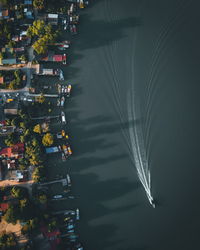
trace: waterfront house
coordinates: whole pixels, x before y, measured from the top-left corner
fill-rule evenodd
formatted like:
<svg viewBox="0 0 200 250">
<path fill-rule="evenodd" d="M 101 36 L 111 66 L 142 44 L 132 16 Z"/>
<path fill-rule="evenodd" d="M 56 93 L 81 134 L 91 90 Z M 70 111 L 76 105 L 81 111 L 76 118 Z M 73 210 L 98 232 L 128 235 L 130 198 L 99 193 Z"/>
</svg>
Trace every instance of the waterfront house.
<svg viewBox="0 0 200 250">
<path fill-rule="evenodd" d="M 46 19 L 48 23 L 49 24 L 54 25 L 58 25 L 58 14 L 47 14 L 47 18 Z"/>
<path fill-rule="evenodd" d="M 54 76 L 58 76 L 60 72 L 60 70 L 58 69 L 47 68 L 43 68 L 43 66 L 39 64 L 38 64 L 36 68 L 36 74 L 41 75 L 45 75 L 43 76 L 47 75 Z"/>
<path fill-rule="evenodd" d="M 49 51 L 47 56 L 41 58 L 40 61 L 51 62 L 60 62 L 64 64 L 66 64 L 66 58 L 67 60 L 66 54 L 55 54 L 54 51 Z"/>
<path fill-rule="evenodd" d="M 28 172 L 26 169 L 25 171 L 21 170 L 12 170 L 8 171 L 7 179 L 8 178 L 10 180 L 12 180 L 20 182 L 24 182 L 28 180 Z"/>
<path fill-rule="evenodd" d="M 50 249 L 52 250 L 56 250 L 58 245 L 59 245 L 61 241 L 60 238 L 60 233 L 59 229 L 57 229 L 51 232 L 49 232 L 47 227 L 43 225 L 41 228 L 41 231 L 44 237 L 45 236 L 47 238 L 50 244 Z"/>
</svg>

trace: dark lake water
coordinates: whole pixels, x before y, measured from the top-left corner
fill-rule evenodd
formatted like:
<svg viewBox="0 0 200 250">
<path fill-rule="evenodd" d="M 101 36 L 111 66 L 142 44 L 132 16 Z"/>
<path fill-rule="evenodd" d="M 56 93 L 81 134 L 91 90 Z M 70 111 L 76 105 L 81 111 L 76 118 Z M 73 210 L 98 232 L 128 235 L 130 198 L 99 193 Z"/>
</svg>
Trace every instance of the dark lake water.
<svg viewBox="0 0 200 250">
<path fill-rule="evenodd" d="M 199 235 L 200 223 L 200 200 L 199 184 L 200 172 L 199 143 L 200 135 L 199 131 L 200 125 L 199 112 L 200 96 L 200 17 L 199 13 L 200 1 L 196 0 L 153 0 L 149 1 L 135 0 L 97 0 L 81 13 L 79 33 L 73 40 L 72 48 L 69 53 L 69 59 L 70 65 L 66 66 L 65 76 L 73 84 L 73 94 L 66 106 L 66 111 L 69 122 L 69 133 L 72 137 L 72 146 L 74 154 L 63 169 L 71 168 L 73 183 L 73 191 L 81 197 L 77 202 L 81 212 L 80 230 L 81 240 L 86 250 L 177 250 L 200 249 Z M 156 210 L 151 207 L 138 177 L 134 162 L 134 156 L 131 146 L 132 137 L 130 132 L 135 126 L 139 127 L 144 138 L 142 146 L 146 154 L 151 173 L 152 183 L 152 192 L 157 202 Z M 130 117 L 128 110 L 130 100 L 137 115 Z"/>
</svg>

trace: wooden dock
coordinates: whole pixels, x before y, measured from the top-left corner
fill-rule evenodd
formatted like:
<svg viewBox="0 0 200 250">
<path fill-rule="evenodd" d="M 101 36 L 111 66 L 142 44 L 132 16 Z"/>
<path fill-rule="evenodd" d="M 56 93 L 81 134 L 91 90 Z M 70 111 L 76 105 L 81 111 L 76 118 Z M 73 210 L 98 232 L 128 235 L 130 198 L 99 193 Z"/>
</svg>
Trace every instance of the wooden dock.
<svg viewBox="0 0 200 250">
<path fill-rule="evenodd" d="M 63 185 L 61 186 L 67 186 L 68 184 L 67 180 L 68 179 L 64 178 L 63 179 L 51 181 L 49 182 L 41 183 L 40 186 L 51 185 L 51 184 L 60 183 Z"/>
</svg>

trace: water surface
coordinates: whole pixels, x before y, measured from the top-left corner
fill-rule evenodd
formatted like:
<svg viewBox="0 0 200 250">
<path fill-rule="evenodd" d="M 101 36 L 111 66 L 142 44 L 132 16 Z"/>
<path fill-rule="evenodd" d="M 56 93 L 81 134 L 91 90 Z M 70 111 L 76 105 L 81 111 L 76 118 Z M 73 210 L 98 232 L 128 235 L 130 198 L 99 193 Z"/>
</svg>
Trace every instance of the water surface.
<svg viewBox="0 0 200 250">
<path fill-rule="evenodd" d="M 65 75 L 73 85 L 73 96 L 67 104 L 66 111 L 70 122 L 68 128 L 71 136 L 74 155 L 66 164 L 62 166 L 63 171 L 71 169 L 73 181 L 73 191 L 81 196 L 77 203 L 80 208 L 82 218 L 80 224 L 81 240 L 86 250 L 184 250 L 200 248 L 199 237 L 200 216 L 199 185 L 200 168 L 199 151 L 199 101 L 200 85 L 199 62 L 200 56 L 199 11 L 200 3 L 196 0 L 170 0 L 166 1 L 154 0 L 149 1 L 123 0 L 101 0 L 93 2 L 89 8 L 83 11 L 79 28 L 79 33 L 75 39 L 69 56 L 70 65 L 66 66 Z M 144 138 L 144 146 L 152 176 L 152 192 L 159 205 L 154 210 L 149 204 L 143 188 L 139 181 L 135 167 L 133 153 L 130 146 L 131 137 L 128 131 L 138 125 L 142 130 Z M 138 116 L 128 117 L 128 96 L 132 97 Z"/>
</svg>

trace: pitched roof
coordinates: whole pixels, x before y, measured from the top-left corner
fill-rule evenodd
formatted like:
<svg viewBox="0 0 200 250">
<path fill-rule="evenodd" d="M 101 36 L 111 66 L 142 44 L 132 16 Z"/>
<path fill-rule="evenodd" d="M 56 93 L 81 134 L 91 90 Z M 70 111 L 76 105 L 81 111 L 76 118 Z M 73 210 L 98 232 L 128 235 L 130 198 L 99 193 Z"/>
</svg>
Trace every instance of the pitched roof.
<svg viewBox="0 0 200 250">
<path fill-rule="evenodd" d="M 53 61 L 60 62 L 62 62 L 63 58 L 63 56 L 61 55 L 54 55 L 53 57 Z"/>
<path fill-rule="evenodd" d="M 9 204 L 7 203 L 0 203 L 0 211 L 5 211 L 9 208 Z"/>
<path fill-rule="evenodd" d="M 0 12 L 0 17 L 1 19 L 6 18 L 10 17 L 9 16 L 9 10 L 7 9 L 1 9 Z"/>
<path fill-rule="evenodd" d="M 4 82 L 4 77 L 2 75 L 0 78 L 0 84 L 3 84 Z"/>
<path fill-rule="evenodd" d="M 15 146 L 3 148 L 0 152 L 0 155 L 7 157 L 17 157 L 17 159 L 20 155 L 20 154 L 24 152 L 24 143 L 19 143 L 17 144 L 13 145 Z"/>
<path fill-rule="evenodd" d="M 19 106 L 19 103 L 17 99 L 13 99 L 15 100 L 8 102 L 4 104 L 4 114 L 17 115 Z"/>
<path fill-rule="evenodd" d="M 3 17 L 7 17 L 9 14 L 9 13 L 8 9 L 4 9 L 6 10 L 2 10 L 2 15 Z"/>
<path fill-rule="evenodd" d="M 1 65 L 10 64 L 16 64 L 17 60 L 16 62 L 16 58 L 11 58 L 9 59 L 1 59 L 0 62 Z"/>
</svg>

